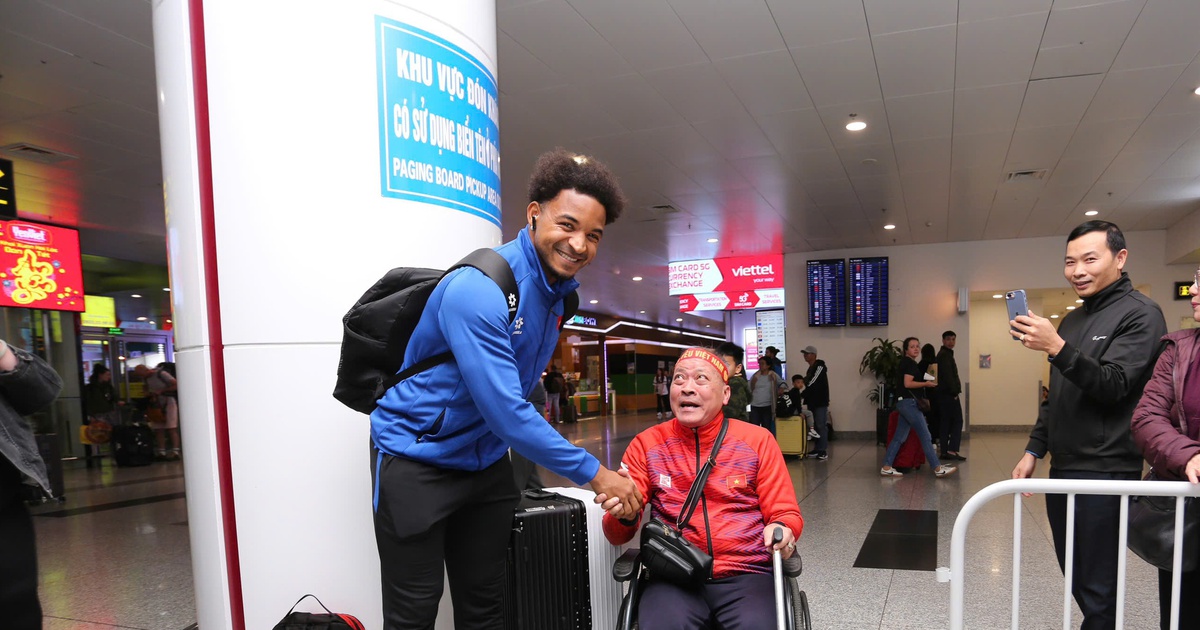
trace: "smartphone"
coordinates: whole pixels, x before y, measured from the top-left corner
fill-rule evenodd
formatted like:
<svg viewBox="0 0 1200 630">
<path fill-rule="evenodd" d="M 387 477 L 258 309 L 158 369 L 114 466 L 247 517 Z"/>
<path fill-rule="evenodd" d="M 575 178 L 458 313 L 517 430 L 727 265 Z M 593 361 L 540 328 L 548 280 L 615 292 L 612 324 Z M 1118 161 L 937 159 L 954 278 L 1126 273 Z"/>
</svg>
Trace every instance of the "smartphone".
<svg viewBox="0 0 1200 630">
<path fill-rule="evenodd" d="M 1005 293 L 1005 297 L 1009 319 L 1012 320 L 1021 315 L 1028 315 L 1029 312 L 1027 302 L 1026 292 L 1019 289 L 1017 290 L 1009 291 Z M 1010 329 L 1014 333 L 1018 332 L 1014 329 Z M 1019 341 L 1019 337 L 1012 338 Z"/>
</svg>

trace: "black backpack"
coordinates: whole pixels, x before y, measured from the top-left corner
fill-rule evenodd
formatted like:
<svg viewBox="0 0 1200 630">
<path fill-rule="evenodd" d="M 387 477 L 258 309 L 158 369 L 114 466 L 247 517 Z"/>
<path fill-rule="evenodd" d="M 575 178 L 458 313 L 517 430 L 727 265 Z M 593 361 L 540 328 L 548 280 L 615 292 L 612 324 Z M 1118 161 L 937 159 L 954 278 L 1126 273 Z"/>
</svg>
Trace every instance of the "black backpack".
<svg viewBox="0 0 1200 630">
<path fill-rule="evenodd" d="M 392 269 L 367 290 L 343 318 L 343 335 L 334 397 L 350 408 L 365 414 L 373 412 L 379 398 L 398 383 L 414 375 L 451 360 L 454 356 L 449 351 L 425 358 L 397 374 L 404 362 L 407 345 L 433 290 L 445 275 L 458 268 L 467 266 L 476 268 L 493 280 L 502 290 L 508 302 L 508 320 L 511 325 L 519 305 L 519 290 L 510 266 L 507 261 L 494 250 L 485 248 L 474 251 L 446 271 L 405 267 Z M 564 298 L 564 313 L 562 324 L 566 324 L 578 308 L 578 295 L 574 291 Z"/>
</svg>

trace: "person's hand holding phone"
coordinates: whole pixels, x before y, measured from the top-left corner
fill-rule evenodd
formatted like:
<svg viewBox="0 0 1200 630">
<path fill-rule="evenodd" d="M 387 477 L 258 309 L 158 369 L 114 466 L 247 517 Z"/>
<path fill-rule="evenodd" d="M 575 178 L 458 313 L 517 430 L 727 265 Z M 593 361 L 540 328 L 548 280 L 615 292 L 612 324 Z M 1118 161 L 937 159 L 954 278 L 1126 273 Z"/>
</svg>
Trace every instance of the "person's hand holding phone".
<svg viewBox="0 0 1200 630">
<path fill-rule="evenodd" d="M 1061 338 L 1050 320 L 1036 315 L 1031 310 L 1025 315 L 1018 315 L 1010 321 L 1010 334 L 1027 348 L 1037 351 L 1045 352 L 1052 357 L 1057 356 L 1066 342 Z"/>
</svg>

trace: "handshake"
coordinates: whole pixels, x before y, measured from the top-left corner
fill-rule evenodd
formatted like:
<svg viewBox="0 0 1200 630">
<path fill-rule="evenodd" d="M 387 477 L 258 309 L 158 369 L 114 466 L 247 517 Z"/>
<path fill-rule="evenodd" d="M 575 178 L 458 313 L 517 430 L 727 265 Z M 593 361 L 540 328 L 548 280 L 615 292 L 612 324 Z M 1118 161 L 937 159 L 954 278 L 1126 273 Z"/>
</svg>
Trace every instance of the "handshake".
<svg viewBox="0 0 1200 630">
<path fill-rule="evenodd" d="M 624 466 L 618 471 L 614 471 L 601 466 L 599 471 L 590 483 L 592 490 L 596 493 L 595 502 L 615 518 L 626 521 L 636 520 L 645 501 L 636 485 L 630 477 L 628 470 Z"/>
</svg>

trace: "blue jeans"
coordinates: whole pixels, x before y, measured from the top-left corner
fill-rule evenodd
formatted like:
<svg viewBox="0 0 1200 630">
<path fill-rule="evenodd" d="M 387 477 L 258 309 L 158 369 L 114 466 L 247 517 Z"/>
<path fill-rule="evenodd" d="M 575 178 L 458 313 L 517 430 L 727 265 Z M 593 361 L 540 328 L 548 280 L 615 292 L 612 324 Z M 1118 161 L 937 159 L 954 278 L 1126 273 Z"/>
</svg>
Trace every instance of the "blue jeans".
<svg viewBox="0 0 1200 630">
<path fill-rule="evenodd" d="M 898 401 L 896 405 L 899 416 L 897 427 L 893 437 L 886 450 L 884 465 L 890 468 L 899 450 L 907 438 L 911 429 L 916 432 L 920 440 L 927 460 L 934 469 L 942 466 L 932 445 L 930 433 L 924 416 L 917 407 L 915 399 L 905 398 Z"/>
</svg>

